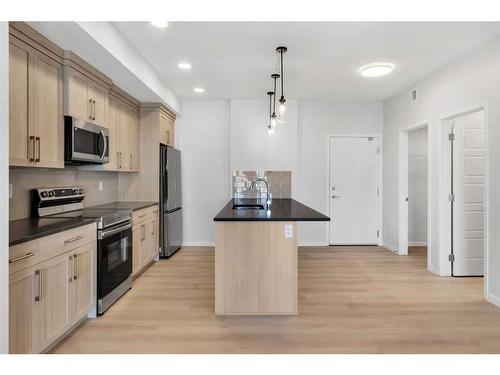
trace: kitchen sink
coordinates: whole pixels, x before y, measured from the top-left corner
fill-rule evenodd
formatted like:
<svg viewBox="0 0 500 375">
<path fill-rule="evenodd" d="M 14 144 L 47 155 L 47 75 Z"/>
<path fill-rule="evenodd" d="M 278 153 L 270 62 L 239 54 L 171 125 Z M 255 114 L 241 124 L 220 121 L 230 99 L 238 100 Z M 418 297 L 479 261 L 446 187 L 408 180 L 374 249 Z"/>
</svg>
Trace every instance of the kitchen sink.
<svg viewBox="0 0 500 375">
<path fill-rule="evenodd" d="M 234 204 L 232 208 L 232 209 L 239 210 L 263 210 L 265 209 L 263 205 L 257 204 Z"/>
</svg>

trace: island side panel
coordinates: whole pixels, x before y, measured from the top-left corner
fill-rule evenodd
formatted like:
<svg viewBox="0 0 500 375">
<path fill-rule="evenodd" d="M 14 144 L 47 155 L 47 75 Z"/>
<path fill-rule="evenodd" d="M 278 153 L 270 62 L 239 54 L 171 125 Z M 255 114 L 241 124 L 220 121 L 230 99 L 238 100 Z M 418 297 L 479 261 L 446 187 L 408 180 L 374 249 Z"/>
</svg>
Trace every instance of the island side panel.
<svg viewBox="0 0 500 375">
<path fill-rule="evenodd" d="M 216 222 L 215 275 L 215 311 L 217 315 L 295 315 L 299 312 L 297 308 L 298 290 L 298 257 L 296 227 L 296 222 L 271 222 L 267 221 L 243 222 Z M 291 225 L 293 234 L 291 238 L 287 238 L 285 234 L 285 225 Z"/>
</svg>

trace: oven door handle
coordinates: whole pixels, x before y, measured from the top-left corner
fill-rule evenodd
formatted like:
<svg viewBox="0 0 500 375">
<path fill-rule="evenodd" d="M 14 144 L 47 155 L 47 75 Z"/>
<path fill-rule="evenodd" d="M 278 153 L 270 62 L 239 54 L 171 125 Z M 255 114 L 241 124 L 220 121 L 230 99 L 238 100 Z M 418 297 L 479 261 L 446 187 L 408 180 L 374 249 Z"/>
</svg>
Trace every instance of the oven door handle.
<svg viewBox="0 0 500 375">
<path fill-rule="evenodd" d="M 132 223 L 127 224 L 127 225 L 116 228 L 115 228 L 108 230 L 102 230 L 98 231 L 98 239 L 100 240 L 106 238 L 122 231 L 128 230 L 128 229 L 132 228 Z"/>
</svg>

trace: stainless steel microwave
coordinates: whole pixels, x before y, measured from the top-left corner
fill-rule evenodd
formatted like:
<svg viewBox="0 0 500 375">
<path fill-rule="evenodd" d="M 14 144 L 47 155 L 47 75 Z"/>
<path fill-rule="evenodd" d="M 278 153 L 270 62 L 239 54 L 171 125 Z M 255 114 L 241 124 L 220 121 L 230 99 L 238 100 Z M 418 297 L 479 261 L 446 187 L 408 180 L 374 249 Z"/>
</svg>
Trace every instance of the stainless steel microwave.
<svg viewBox="0 0 500 375">
<path fill-rule="evenodd" d="M 64 130 L 65 144 L 65 164 L 103 164 L 109 162 L 109 131 L 107 128 L 69 116 L 65 116 L 64 121 L 65 126 Z"/>
</svg>

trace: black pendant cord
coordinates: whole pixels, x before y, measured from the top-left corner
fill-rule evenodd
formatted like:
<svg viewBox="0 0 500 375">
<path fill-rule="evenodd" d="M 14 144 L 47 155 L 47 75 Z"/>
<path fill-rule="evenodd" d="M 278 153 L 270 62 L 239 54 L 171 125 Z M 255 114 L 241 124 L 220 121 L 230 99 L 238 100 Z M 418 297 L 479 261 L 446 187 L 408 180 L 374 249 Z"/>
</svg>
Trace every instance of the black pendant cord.
<svg viewBox="0 0 500 375">
<path fill-rule="evenodd" d="M 276 49 L 277 52 L 280 53 L 280 68 L 281 80 L 280 84 L 281 88 L 281 96 L 279 100 L 280 103 L 283 104 L 285 103 L 284 88 L 284 72 L 283 53 L 287 53 L 287 47 L 281 46 Z"/>
<path fill-rule="evenodd" d="M 266 93 L 269 97 L 269 119 L 271 122 L 272 114 L 272 102 L 273 96 L 275 93 L 270 91 Z M 270 127 L 270 124 L 269 125 Z"/>
<path fill-rule="evenodd" d="M 271 76 L 274 80 L 274 96 L 272 113 L 272 117 L 276 117 L 276 110 L 275 112 L 276 106 L 276 99 L 277 79 L 281 76 L 278 74 L 272 74 Z"/>
</svg>

